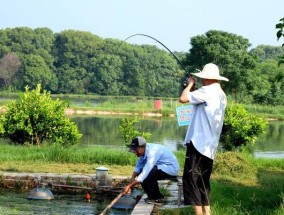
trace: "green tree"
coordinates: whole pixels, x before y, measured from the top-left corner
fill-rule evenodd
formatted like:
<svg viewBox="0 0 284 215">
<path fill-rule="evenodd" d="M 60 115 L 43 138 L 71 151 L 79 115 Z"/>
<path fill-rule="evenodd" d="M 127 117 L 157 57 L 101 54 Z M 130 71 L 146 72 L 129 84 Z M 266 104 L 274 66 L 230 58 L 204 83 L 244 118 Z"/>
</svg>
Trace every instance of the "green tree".
<svg viewBox="0 0 284 215">
<path fill-rule="evenodd" d="M 97 61 L 96 66 L 94 69 L 94 77 L 93 82 L 91 88 L 92 88 L 92 92 L 97 93 L 103 95 L 119 95 L 121 91 L 122 85 L 121 83 L 123 78 L 122 67 L 123 65 L 121 60 L 119 56 L 115 55 L 105 54 L 107 55 L 101 55 L 95 60 Z"/>
<path fill-rule="evenodd" d="M 178 65 L 176 59 L 168 53 L 162 50 L 156 48 L 155 46 L 143 45 L 142 48 L 143 48 L 144 58 L 141 64 L 143 69 L 145 72 L 145 82 L 146 94 L 147 96 L 164 97 L 168 97 L 170 96 L 175 97 L 179 95 L 179 90 L 181 85 L 180 82 L 180 78 L 184 76 L 184 71 L 180 69 L 180 65 Z"/>
<path fill-rule="evenodd" d="M 87 72 L 84 68 L 77 67 L 73 68 L 68 65 L 64 65 L 58 70 L 57 74 L 59 78 L 59 92 L 64 93 L 83 94 L 87 93 L 87 89 L 91 80 L 92 76 L 92 74 L 88 73 Z"/>
<path fill-rule="evenodd" d="M 278 24 L 276 24 L 276 29 L 278 29 L 277 33 L 276 33 L 278 41 L 281 37 L 284 37 L 284 17 L 280 19 Z M 284 54 L 280 59 L 278 65 L 279 65 L 284 63 Z M 282 47 L 284 47 L 284 43 L 283 42 Z"/>
<path fill-rule="evenodd" d="M 5 29 L 0 31 L 0 57 L 11 53 L 15 53 L 19 58 L 22 64 L 22 68 L 21 73 L 15 76 L 15 81 L 13 83 L 15 89 L 23 89 L 27 85 L 35 87 L 37 83 L 41 83 L 42 87 L 53 92 L 57 91 L 57 78 L 53 75 L 55 74 L 54 59 L 51 53 L 54 42 L 54 37 L 53 33 L 50 29 L 46 28 L 38 28 L 34 30 L 30 28 L 24 27 L 20 27 L 12 29 Z M 42 74 L 40 68 L 34 68 L 41 65 L 47 74 Z M 31 71 L 27 70 L 31 69 Z"/>
<path fill-rule="evenodd" d="M 226 83 L 223 87 L 228 94 L 234 95 L 235 100 L 239 100 L 243 97 L 246 92 L 246 88 L 247 74 L 250 70 L 251 73 L 257 62 L 255 57 L 254 57 L 247 51 L 250 46 L 249 40 L 240 36 L 233 34 L 221 31 L 214 30 L 210 30 L 204 35 L 196 36 L 191 39 L 191 48 L 186 56 L 184 60 L 184 64 L 188 67 L 188 71 L 195 72 L 196 69 L 202 69 L 205 64 L 212 62 L 219 66 L 220 72 L 222 74 L 226 77 L 229 78 L 230 82 Z"/>
<path fill-rule="evenodd" d="M 104 40 L 95 35 L 91 34 L 90 32 L 86 32 L 71 30 L 67 30 L 60 33 L 56 34 L 55 39 L 53 53 L 55 57 L 55 64 L 57 68 L 59 68 L 64 65 L 69 65 L 72 69 L 77 67 L 82 68 L 86 68 L 90 62 L 90 59 L 98 57 L 102 52 L 104 44 L 105 46 Z"/>
<path fill-rule="evenodd" d="M 103 39 L 88 32 L 68 30 L 55 34 L 48 28 L 39 28 L 33 29 L 22 27 L 20 28 L 8 29 L 0 30 L 0 57 L 13 52 L 17 54 L 22 63 L 21 72 L 13 83 L 12 89 L 19 90 L 23 90 L 26 85 L 34 88 L 39 82 L 43 88 L 53 93 L 94 93 L 102 95 L 126 95 L 147 96 L 174 97 L 179 96 L 180 80 L 184 73 L 173 57 L 169 53 L 154 46 L 145 45 L 141 46 L 137 45 L 131 45 L 123 41 L 111 39 Z"/>
<path fill-rule="evenodd" d="M 72 145 L 78 143 L 81 136 L 75 123 L 70 121 L 64 114 L 64 110 L 68 105 L 58 99 L 52 100 L 49 93 L 45 91 L 41 92 L 41 87 L 39 84 L 35 90 L 31 90 L 31 92 L 27 86 L 25 93 L 20 93 L 20 96 L 18 100 L 12 101 L 5 107 L 7 112 L 0 117 L 0 137 L 8 139 L 17 144 L 26 144 L 39 145 L 45 143 L 65 145 Z"/>
<path fill-rule="evenodd" d="M 57 69 L 56 74 L 58 78 L 59 82 L 59 93 L 87 93 L 89 89 L 89 85 L 94 77 L 95 70 L 97 65 L 97 58 L 102 54 L 102 50 L 104 45 L 104 40 L 88 32 L 84 32 L 71 30 L 67 30 L 60 33 L 56 34 L 53 52 L 55 59 L 55 65 Z"/>
<path fill-rule="evenodd" d="M 17 27 L 13 29 L 5 29 L 7 38 L 5 45 L 8 45 L 11 52 L 14 52 L 20 54 L 20 59 L 22 55 L 29 54 L 34 54 L 36 50 L 36 47 L 34 46 L 35 36 L 34 32 L 31 28 L 25 27 Z"/>
<path fill-rule="evenodd" d="M 269 59 L 257 64 L 256 68 L 251 72 L 248 73 L 247 79 L 247 88 L 251 95 L 253 100 L 253 102 L 261 104 L 272 105 L 279 105 L 284 104 L 281 98 L 281 93 L 283 95 L 284 91 L 283 84 L 284 86 L 283 77 L 283 69 L 277 66 L 277 60 Z"/>
<path fill-rule="evenodd" d="M 257 57 L 259 62 L 262 62 L 269 59 L 279 60 L 279 57 L 283 55 L 284 55 L 284 48 L 279 46 L 261 45 L 260 45 L 255 48 L 251 49 L 249 52 Z"/>
<path fill-rule="evenodd" d="M 53 73 L 55 73 L 54 60 L 54 58 L 52 54 L 52 49 L 54 45 L 55 37 L 53 33 L 50 29 L 46 28 L 37 28 L 34 30 L 35 38 L 34 43 L 35 49 L 36 49 L 34 54 L 41 56 L 45 61 L 46 65 L 50 68 Z"/>
<path fill-rule="evenodd" d="M 41 86 L 45 89 L 49 91 L 55 92 L 57 89 L 58 85 L 58 81 L 56 75 L 50 69 L 43 58 L 41 56 L 37 55 L 27 55 L 24 57 L 23 64 L 23 73 L 21 78 L 22 86 L 26 86 L 27 85 L 31 87 L 32 88 L 36 88 L 37 84 L 41 84 Z"/>
</svg>

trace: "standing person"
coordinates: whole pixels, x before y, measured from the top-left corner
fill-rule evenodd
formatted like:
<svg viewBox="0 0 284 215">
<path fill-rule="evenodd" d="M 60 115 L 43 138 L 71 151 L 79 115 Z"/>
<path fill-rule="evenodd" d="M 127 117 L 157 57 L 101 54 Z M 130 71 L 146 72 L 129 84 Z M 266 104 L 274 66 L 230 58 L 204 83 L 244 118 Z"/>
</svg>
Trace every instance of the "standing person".
<svg viewBox="0 0 284 215">
<path fill-rule="evenodd" d="M 184 143 L 186 147 L 186 155 L 184 167 L 183 180 L 184 202 L 185 205 L 193 205 L 195 210 L 196 215 L 210 215 L 210 202 L 209 198 L 210 190 L 210 182 L 209 182 L 212 170 L 214 157 L 217 149 L 220 136 L 222 129 L 224 118 L 225 109 L 227 102 L 226 96 L 219 83 L 220 80 L 229 81 L 228 79 L 219 75 L 219 69 L 214 63 L 209 63 L 204 66 L 203 70 L 197 73 L 190 73 L 195 76 L 201 78 L 203 86 L 200 88 L 191 92 L 190 91 L 196 81 L 193 77 L 188 78 L 188 85 L 182 92 L 179 99 L 180 103 L 188 103 L 193 105 L 194 111 L 191 124 L 188 127 Z"/>
<path fill-rule="evenodd" d="M 148 203 L 153 203 L 160 204 L 164 202 L 164 196 L 160 192 L 158 184 L 158 180 L 162 180 L 170 178 L 177 176 L 180 168 L 177 159 L 173 153 L 169 149 L 162 145 L 158 144 L 153 144 L 147 143 L 146 145 L 146 140 L 142 137 L 137 137 L 132 140 L 130 147 L 129 152 L 135 153 L 138 158 L 130 183 L 123 189 L 124 194 L 128 193 L 130 190 L 132 188 L 140 183 L 142 187 L 148 198 L 144 199 Z"/>
</svg>

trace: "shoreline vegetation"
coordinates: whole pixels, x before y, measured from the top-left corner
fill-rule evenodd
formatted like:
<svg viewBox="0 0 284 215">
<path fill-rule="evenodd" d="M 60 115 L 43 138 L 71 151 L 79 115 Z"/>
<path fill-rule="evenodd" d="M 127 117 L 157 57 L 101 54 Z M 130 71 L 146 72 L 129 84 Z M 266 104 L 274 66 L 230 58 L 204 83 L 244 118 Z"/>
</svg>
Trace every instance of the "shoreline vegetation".
<svg viewBox="0 0 284 215">
<path fill-rule="evenodd" d="M 136 115 L 148 117 L 176 117 L 176 108 L 184 105 L 179 103 L 178 98 L 166 98 L 162 97 L 158 98 L 154 97 L 122 96 L 105 96 L 93 95 L 61 94 L 57 95 L 51 94 L 52 98 L 66 101 L 69 104 L 65 111 L 66 115 L 123 115 L 127 116 Z M 263 105 L 259 104 L 240 104 L 250 113 L 259 116 L 270 121 L 275 120 L 284 121 L 284 106 Z M 11 100 L 14 100 L 18 98 L 18 93 L 4 93 L 0 99 L 0 113 L 5 112 L 4 106 Z M 238 104 L 229 100 L 227 105 Z M 158 100 L 160 106 L 156 107 L 155 104 Z"/>
<path fill-rule="evenodd" d="M 167 110 L 164 114 L 162 110 L 136 110 L 138 111 L 132 110 L 133 111 L 125 110 L 121 110 L 113 109 L 105 110 L 95 109 L 87 107 L 79 107 L 73 106 L 75 107 L 70 107 L 65 109 L 65 112 L 66 116 L 83 115 L 105 115 L 116 116 L 121 115 L 130 116 L 134 116 L 155 117 L 169 117 L 173 118 L 176 117 L 176 113 L 170 113 Z M 283 121 L 284 119 L 284 115 L 275 114 L 271 114 L 259 113 L 259 112 L 255 114 L 257 114 L 264 118 L 268 121 Z M 0 114 L 6 112 L 3 106 L 0 106 Z"/>
</svg>

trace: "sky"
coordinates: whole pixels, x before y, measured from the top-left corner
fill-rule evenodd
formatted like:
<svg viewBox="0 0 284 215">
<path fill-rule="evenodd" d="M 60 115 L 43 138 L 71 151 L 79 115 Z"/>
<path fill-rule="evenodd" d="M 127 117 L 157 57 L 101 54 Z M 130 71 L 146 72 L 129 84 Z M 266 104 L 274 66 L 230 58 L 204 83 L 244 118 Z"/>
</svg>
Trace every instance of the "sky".
<svg viewBox="0 0 284 215">
<path fill-rule="evenodd" d="M 195 36 L 203 35 L 210 30 L 219 30 L 238 35 L 248 39 L 253 48 L 259 45 L 265 45 L 280 46 L 284 43 L 283 39 L 277 40 L 275 26 L 284 15 L 284 0 L 167 0 L 8 0 L 0 0 L 1 5 L 0 22 L 0 29 L 20 27 L 29 27 L 33 29 L 40 27 L 46 27 L 51 29 L 55 33 L 70 29 L 90 32 L 102 38 L 110 38 L 124 40 L 134 34 L 145 34 L 155 38 L 168 47 L 171 51 L 188 52 L 190 48 L 190 39 Z M 161 45 L 154 40 L 147 37 L 137 36 L 126 41 L 133 44 L 144 44 L 155 45 L 159 48 L 164 49 Z"/>
</svg>

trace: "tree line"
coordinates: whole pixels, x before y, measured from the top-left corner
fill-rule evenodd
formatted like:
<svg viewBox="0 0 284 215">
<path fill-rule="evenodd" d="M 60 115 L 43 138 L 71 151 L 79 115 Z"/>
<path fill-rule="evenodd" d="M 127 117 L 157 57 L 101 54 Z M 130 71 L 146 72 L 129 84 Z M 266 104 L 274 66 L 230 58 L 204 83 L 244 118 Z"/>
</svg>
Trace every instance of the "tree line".
<svg viewBox="0 0 284 215">
<path fill-rule="evenodd" d="M 203 67 L 207 62 L 213 62 L 219 66 L 222 74 L 231 80 L 223 86 L 228 95 L 233 99 L 240 102 L 279 105 L 284 105 L 282 97 L 284 90 L 284 66 L 278 64 L 279 57 L 284 55 L 283 47 L 260 45 L 252 49 L 248 39 L 238 35 L 222 31 L 210 30 L 203 35 L 199 35 L 191 38 L 190 43 L 191 47 L 188 52 L 174 52 L 184 65 L 187 71 L 182 68 L 170 53 L 153 45 L 132 45 L 118 39 L 104 39 L 91 33 L 73 30 L 66 30 L 56 34 L 47 28 L 39 28 L 33 29 L 26 27 L 0 29 L 0 91 L 16 92 L 25 90 L 26 85 L 34 89 L 39 83 L 43 89 L 55 94 L 89 94 L 123 96 L 131 95 L 136 96 L 167 97 L 178 97 L 187 74 Z"/>
</svg>

